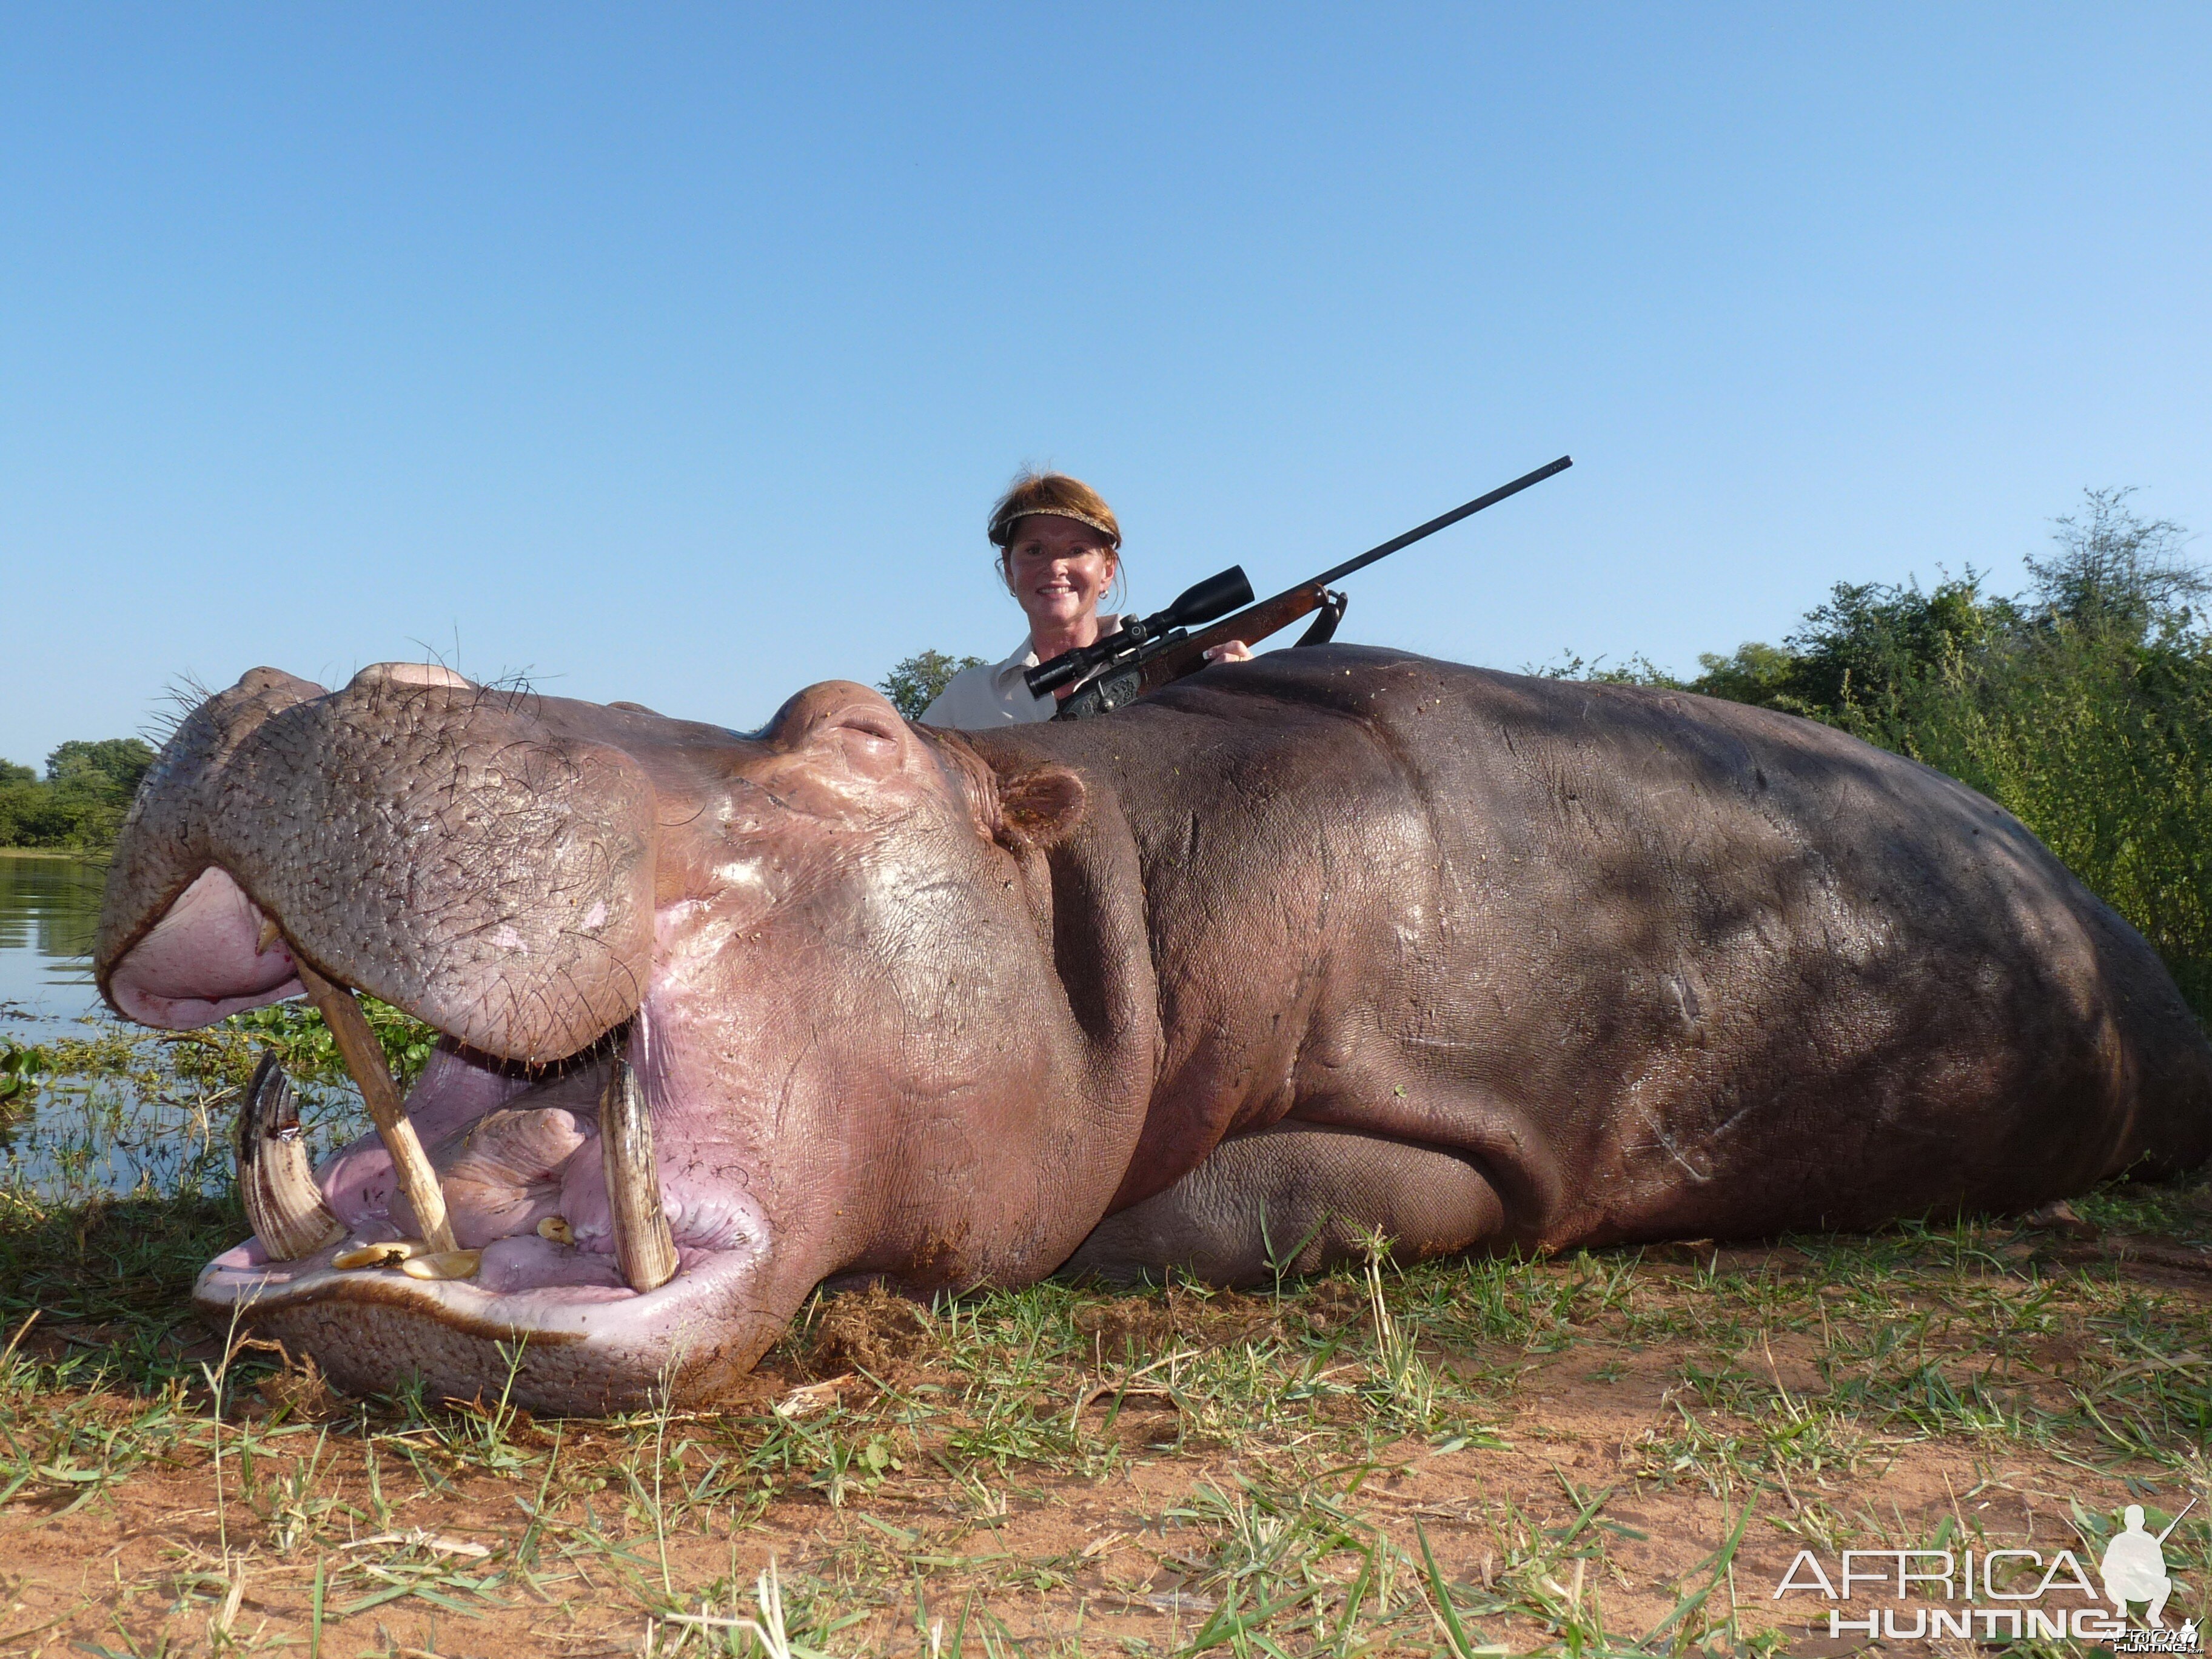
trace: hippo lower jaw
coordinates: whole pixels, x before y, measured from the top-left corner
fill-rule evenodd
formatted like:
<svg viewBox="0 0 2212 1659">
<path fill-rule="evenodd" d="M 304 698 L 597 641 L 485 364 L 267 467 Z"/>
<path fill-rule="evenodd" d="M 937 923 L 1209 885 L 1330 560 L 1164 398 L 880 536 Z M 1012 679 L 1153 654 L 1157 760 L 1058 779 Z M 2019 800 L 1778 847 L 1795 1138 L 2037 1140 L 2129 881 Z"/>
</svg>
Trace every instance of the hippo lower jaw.
<svg viewBox="0 0 2212 1659">
<path fill-rule="evenodd" d="M 391 1392 L 417 1377 L 429 1397 L 502 1398 L 542 1411 L 592 1413 L 709 1401 L 725 1395 L 750 1368 L 763 1342 L 732 1340 L 732 1333 L 753 1327 L 771 1340 L 781 1320 L 742 1318 L 759 1264 L 757 1252 L 737 1249 L 691 1259 L 669 1284 L 647 1293 L 606 1285 L 535 1282 L 534 1238 L 503 1241 L 485 1249 L 485 1276 L 474 1280 L 416 1280 L 389 1271 L 334 1270 L 330 1249 L 301 1261 L 270 1261 L 254 1239 L 214 1259 L 200 1273 L 192 1294 L 201 1310 L 228 1323 L 235 1319 L 316 1360 L 332 1382 L 352 1392 Z"/>
<path fill-rule="evenodd" d="M 506 1396 L 541 1410 L 597 1412 L 645 1405 L 664 1398 L 703 1401 L 727 1389 L 781 1328 L 781 1312 L 752 1306 L 768 1250 L 767 1226 L 751 1198 L 679 1134 L 663 1133 L 663 1200 L 678 1259 L 676 1273 L 656 1289 L 633 1290 L 619 1267 L 592 1103 L 611 1064 L 603 1048 L 534 1083 L 447 1043 L 442 1043 L 407 1103 L 439 1175 L 459 1243 L 481 1257 L 466 1278 L 416 1279 L 387 1266 L 338 1267 L 335 1261 L 363 1244 L 404 1239 L 416 1231 L 384 1148 L 372 1134 L 333 1155 L 316 1171 L 316 1183 L 343 1236 L 296 1260 L 276 1260 L 258 1236 L 215 1258 L 198 1274 L 193 1297 L 206 1315 L 245 1323 L 315 1358 L 333 1381 L 351 1391 L 389 1392 L 416 1377 L 433 1397 Z M 680 1127 L 682 1113 L 659 1114 Z"/>
</svg>

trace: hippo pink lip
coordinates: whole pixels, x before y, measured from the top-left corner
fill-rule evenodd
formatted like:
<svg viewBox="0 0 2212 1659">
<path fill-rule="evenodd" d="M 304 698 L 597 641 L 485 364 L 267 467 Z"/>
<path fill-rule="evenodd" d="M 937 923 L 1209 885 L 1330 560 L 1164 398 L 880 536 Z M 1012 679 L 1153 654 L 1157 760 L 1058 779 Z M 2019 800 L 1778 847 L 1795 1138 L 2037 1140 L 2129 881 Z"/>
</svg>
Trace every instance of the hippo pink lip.
<svg viewBox="0 0 2212 1659">
<path fill-rule="evenodd" d="M 418 1280 L 386 1270 L 336 1270 L 332 1257 L 355 1246 L 415 1236 L 420 1230 L 396 1188 L 390 1157 L 372 1132 L 325 1159 L 314 1175 L 325 1202 L 347 1231 L 338 1242 L 301 1261 L 272 1261 L 258 1238 L 217 1255 L 201 1273 L 195 1294 L 204 1304 L 270 1310 L 288 1304 L 355 1300 L 413 1305 L 449 1323 L 554 1340 L 592 1337 L 634 1322 L 643 1304 L 682 1308 L 747 1268 L 765 1241 L 765 1224 L 749 1195 L 690 1152 L 685 1103 L 674 1097 L 665 1019 L 649 992 L 628 1028 L 629 1050 L 657 1127 L 664 1200 L 681 1265 L 669 1284 L 642 1294 L 624 1283 L 616 1264 L 598 1133 L 597 1103 L 612 1051 L 611 1033 L 567 1059 L 533 1067 L 484 1055 L 446 1036 L 406 1100 L 407 1114 L 440 1172 L 459 1244 L 483 1252 L 480 1268 L 470 1279 Z M 263 948 L 264 909 L 226 870 L 213 865 L 194 879 L 113 970 L 110 985 L 116 1005 L 133 1018 L 163 1027 L 200 1024 L 303 994 L 292 957 L 281 940 Z M 572 1243 L 540 1236 L 539 1224 L 555 1217 L 566 1223 Z"/>
</svg>

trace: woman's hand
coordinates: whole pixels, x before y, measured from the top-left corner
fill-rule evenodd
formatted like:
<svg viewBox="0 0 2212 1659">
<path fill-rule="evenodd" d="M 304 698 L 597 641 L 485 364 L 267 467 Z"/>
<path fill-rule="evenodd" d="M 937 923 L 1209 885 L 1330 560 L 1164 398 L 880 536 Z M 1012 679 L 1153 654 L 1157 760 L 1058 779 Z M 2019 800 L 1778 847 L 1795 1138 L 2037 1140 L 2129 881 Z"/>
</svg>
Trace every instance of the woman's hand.
<svg viewBox="0 0 2212 1659">
<path fill-rule="evenodd" d="M 1248 645 L 1241 641 L 1231 640 L 1210 647 L 1204 653 L 1205 660 L 1210 664 L 1247 661 L 1253 659 L 1253 653 Z"/>
</svg>

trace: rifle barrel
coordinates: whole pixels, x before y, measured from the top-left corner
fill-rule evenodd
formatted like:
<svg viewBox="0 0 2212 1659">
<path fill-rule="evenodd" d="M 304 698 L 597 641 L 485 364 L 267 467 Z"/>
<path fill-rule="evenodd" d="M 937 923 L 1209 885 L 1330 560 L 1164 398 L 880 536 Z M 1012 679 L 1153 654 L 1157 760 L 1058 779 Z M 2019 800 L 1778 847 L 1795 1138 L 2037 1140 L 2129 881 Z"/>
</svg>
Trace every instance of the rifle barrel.
<svg viewBox="0 0 2212 1659">
<path fill-rule="evenodd" d="M 1335 567 L 1312 580 L 1314 583 L 1324 586 L 1571 466 L 1571 457 L 1563 457 L 1425 523 Z"/>
<path fill-rule="evenodd" d="M 2166 1538 L 2177 1528 L 2180 1522 L 2196 1505 L 2197 1499 L 2193 1497 L 2184 1510 L 2175 1516 L 2166 1529 L 2156 1536 L 2156 1542 L 2162 1546 Z"/>
</svg>

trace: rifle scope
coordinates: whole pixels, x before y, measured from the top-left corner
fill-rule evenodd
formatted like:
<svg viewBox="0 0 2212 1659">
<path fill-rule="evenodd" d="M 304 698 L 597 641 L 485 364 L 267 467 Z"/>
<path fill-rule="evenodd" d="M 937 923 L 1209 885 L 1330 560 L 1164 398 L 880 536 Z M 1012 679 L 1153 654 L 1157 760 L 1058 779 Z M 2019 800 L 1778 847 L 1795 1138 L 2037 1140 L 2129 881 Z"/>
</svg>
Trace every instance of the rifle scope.
<svg viewBox="0 0 2212 1659">
<path fill-rule="evenodd" d="M 1212 576 L 1186 590 L 1163 611 L 1129 623 L 1091 647 L 1074 649 L 1025 672 L 1024 681 L 1032 696 L 1042 696 L 1176 629 L 1202 626 L 1253 603 L 1255 593 L 1240 564 Z"/>
</svg>

